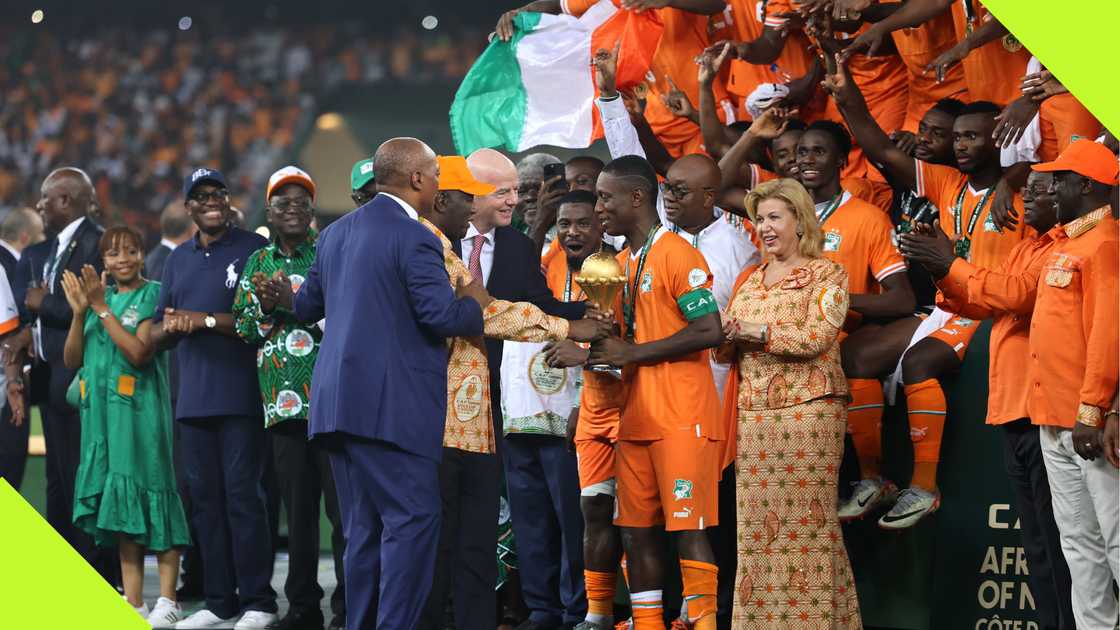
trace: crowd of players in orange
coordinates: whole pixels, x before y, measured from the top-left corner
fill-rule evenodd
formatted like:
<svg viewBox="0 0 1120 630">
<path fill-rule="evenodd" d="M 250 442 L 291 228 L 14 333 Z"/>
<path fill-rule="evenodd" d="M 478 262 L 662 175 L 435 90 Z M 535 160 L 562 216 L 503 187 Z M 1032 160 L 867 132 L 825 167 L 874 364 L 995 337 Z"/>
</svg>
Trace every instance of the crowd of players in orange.
<svg viewBox="0 0 1120 630">
<path fill-rule="evenodd" d="M 1097 140 L 1116 154 L 1116 139 L 978 0 L 807 0 L 613 0 L 623 9 L 656 11 L 665 28 L 645 85 L 622 96 L 642 153 L 669 187 L 688 187 L 673 178 L 670 168 L 692 154 L 706 154 L 719 163 L 719 182 L 703 189 L 716 192 L 717 206 L 763 250 L 745 216 L 745 194 L 763 182 L 781 178 L 797 179 L 811 195 L 824 236 L 824 257 L 842 266 L 849 277 L 850 309 L 841 334 L 841 360 L 851 396 L 848 412 L 849 447 L 857 453 L 862 477 L 838 507 L 841 522 L 876 514 L 883 529 L 907 529 L 938 509 L 937 468 L 948 405 L 939 379 L 959 370 L 980 321 L 1004 311 L 997 303 L 1019 305 L 993 329 L 988 424 L 1004 425 L 1009 436 L 1037 425 L 1070 430 L 1084 414 L 1089 425 L 1115 406 L 1115 363 L 1092 353 L 1073 358 L 1061 406 L 1028 410 L 1026 327 L 1030 327 L 1029 287 L 992 281 L 987 272 L 1019 273 L 1040 262 L 1050 229 L 1060 222 L 1050 173 L 1031 173 L 1031 164 L 1053 161 L 1077 140 Z M 585 382 L 580 420 L 582 488 L 627 476 L 658 479 L 649 496 L 680 494 L 672 463 L 714 455 L 681 447 L 661 463 L 657 452 L 630 453 L 616 446 L 610 459 L 597 452 L 596 441 L 620 444 L 661 438 L 659 431 L 629 425 L 627 439 L 602 411 L 620 400 L 670 411 L 679 405 L 680 388 L 612 392 L 593 376 Z M 900 389 L 905 397 L 914 451 L 914 476 L 902 490 L 879 472 L 883 454 L 880 433 L 884 407 Z M 1068 570 L 1053 546 L 1049 562 L 1055 575 L 1039 609 L 1045 627 L 1072 627 Z M 681 552 L 686 599 L 702 600 L 703 614 L 686 614 L 694 622 L 715 612 L 714 575 L 688 556 L 686 540 Z M 600 113 L 614 157 L 620 153 L 606 102 L 613 101 L 613 53 L 599 50 L 595 58 Z M 614 574 L 589 570 L 603 561 L 584 554 L 589 608 L 608 619 Z M 508 38 L 510 18 L 520 10 L 581 15 L 599 0 L 538 0 L 503 16 L 496 33 Z M 614 524 L 643 527 L 675 520 L 641 503 L 629 503 L 619 494 Z M 688 525 L 666 529 L 700 529 L 718 519 L 714 478 L 705 478 Z M 939 235 L 941 229 L 951 238 L 956 262 L 942 270 L 910 234 Z M 676 252 L 661 273 L 685 277 L 693 262 L 686 252 Z M 1009 458 L 1044 475 L 1043 455 L 1016 455 L 1009 437 Z M 1115 187 L 1115 167 L 1106 166 L 1097 183 Z M 687 393 L 691 411 L 709 409 L 708 400 Z M 1066 229 L 1090 229 L 1116 210 L 1100 211 L 1100 217 Z M 1077 620 L 1085 625 L 1087 605 L 1074 595 Z M 545 255 L 549 279 L 565 275 L 547 265 L 564 258 Z M 635 624 L 652 616 L 639 613 L 644 603 L 634 599 Z M 803 627 L 785 619 L 756 627 Z M 720 430 L 696 424 L 697 435 L 716 435 Z M 989 292 L 998 305 L 977 306 Z M 1028 542 L 1028 555 L 1048 553 Z M 592 358 L 609 359 L 612 353 L 592 351 Z"/>
</svg>

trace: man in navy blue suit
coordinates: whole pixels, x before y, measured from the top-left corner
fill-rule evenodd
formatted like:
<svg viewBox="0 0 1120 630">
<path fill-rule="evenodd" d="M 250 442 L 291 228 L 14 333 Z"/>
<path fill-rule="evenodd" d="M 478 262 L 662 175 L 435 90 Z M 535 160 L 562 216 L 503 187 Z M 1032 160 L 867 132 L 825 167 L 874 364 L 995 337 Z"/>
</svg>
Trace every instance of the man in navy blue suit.
<svg viewBox="0 0 1120 630">
<path fill-rule="evenodd" d="M 417 210 L 430 212 L 438 187 L 438 166 L 434 153 L 422 141 L 401 137 L 382 144 L 373 158 L 378 194 L 371 201 L 329 226 L 319 237 L 317 258 L 293 301 L 293 310 L 304 322 L 328 318 L 313 378 L 309 430 L 310 438 L 327 440 L 347 540 L 346 559 L 347 629 L 412 630 L 417 622 L 431 585 L 441 516 L 438 465 L 442 450 L 446 405 L 447 337 L 482 335 L 482 310 L 491 300 L 479 282 L 451 290 L 438 238 L 417 221 Z"/>
</svg>

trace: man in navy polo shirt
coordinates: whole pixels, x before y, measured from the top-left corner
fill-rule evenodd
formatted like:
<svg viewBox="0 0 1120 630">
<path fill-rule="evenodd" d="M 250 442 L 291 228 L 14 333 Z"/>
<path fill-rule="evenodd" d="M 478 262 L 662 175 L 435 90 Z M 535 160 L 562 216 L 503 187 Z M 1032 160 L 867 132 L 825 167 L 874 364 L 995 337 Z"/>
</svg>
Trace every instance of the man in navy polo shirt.
<svg viewBox="0 0 1120 630">
<path fill-rule="evenodd" d="M 178 624 L 176 628 L 207 628 L 227 624 L 243 612 L 234 628 L 241 630 L 264 628 L 277 621 L 276 595 L 270 584 L 273 563 L 269 524 L 261 481 L 266 447 L 254 349 L 240 340 L 235 331 L 232 307 L 240 274 L 251 253 L 268 244 L 263 237 L 234 226 L 229 193 L 224 177 L 218 171 L 202 168 L 193 171 L 183 184 L 187 210 L 199 229 L 195 237 L 171 253 L 166 261 L 153 335 L 160 347 L 176 346 L 180 377 L 175 416 L 180 425 L 180 438 L 188 489 L 195 503 L 192 515 L 203 561 L 206 607 Z"/>
</svg>

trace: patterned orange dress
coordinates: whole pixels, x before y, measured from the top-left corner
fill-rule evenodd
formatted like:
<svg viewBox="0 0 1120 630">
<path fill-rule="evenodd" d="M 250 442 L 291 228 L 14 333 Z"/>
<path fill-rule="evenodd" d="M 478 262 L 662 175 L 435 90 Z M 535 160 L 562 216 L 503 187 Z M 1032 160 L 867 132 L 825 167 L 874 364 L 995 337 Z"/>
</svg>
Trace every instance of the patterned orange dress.
<svg viewBox="0 0 1120 630">
<path fill-rule="evenodd" d="M 738 281 L 725 317 L 770 327 L 767 345 L 744 343 L 726 344 L 718 350 L 719 359 L 737 364 L 729 384 L 739 396 L 725 396 L 725 411 L 730 425 L 736 427 L 738 566 L 733 626 L 736 630 L 773 629 L 862 629 L 854 581 L 837 517 L 838 470 L 846 427 L 847 386 L 840 363 L 837 337 L 849 306 L 848 279 L 842 267 L 822 258 L 809 261 L 769 288 L 764 281 L 765 265 L 745 270 Z"/>
</svg>

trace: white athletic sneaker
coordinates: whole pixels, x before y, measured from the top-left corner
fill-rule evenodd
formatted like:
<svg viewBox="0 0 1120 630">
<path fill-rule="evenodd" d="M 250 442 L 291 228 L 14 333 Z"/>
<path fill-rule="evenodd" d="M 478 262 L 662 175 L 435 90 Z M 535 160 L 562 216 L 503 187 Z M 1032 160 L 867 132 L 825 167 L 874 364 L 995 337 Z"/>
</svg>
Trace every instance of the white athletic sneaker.
<svg viewBox="0 0 1120 630">
<path fill-rule="evenodd" d="M 133 607 L 136 612 L 143 618 L 147 618 L 149 614 L 149 609 L 146 602 L 139 607 Z"/>
<path fill-rule="evenodd" d="M 277 623 L 279 619 L 277 614 L 251 610 L 244 613 L 240 620 L 234 625 L 234 630 L 261 630 L 266 629 Z"/>
<path fill-rule="evenodd" d="M 903 490 L 899 493 L 898 500 L 891 510 L 879 520 L 879 526 L 884 529 L 897 530 L 908 528 L 914 525 L 925 517 L 935 512 L 940 506 L 940 493 L 932 493 L 920 488 L 911 487 Z"/>
<path fill-rule="evenodd" d="M 227 625 L 233 622 L 235 618 L 220 618 L 212 612 L 207 609 L 203 609 L 176 623 L 175 629 L 193 629 L 214 628 Z"/>
<path fill-rule="evenodd" d="M 895 500 L 898 493 L 896 486 L 892 483 L 879 478 L 864 479 L 856 483 L 851 496 L 838 508 L 838 517 L 841 522 L 847 522 L 863 518 L 869 513 Z"/>
<path fill-rule="evenodd" d="M 178 603 L 164 597 L 160 597 L 151 612 L 147 617 L 148 623 L 154 628 L 174 628 L 176 623 L 182 618 L 181 614 L 181 610 Z"/>
</svg>

